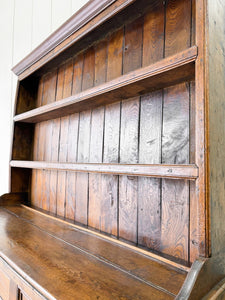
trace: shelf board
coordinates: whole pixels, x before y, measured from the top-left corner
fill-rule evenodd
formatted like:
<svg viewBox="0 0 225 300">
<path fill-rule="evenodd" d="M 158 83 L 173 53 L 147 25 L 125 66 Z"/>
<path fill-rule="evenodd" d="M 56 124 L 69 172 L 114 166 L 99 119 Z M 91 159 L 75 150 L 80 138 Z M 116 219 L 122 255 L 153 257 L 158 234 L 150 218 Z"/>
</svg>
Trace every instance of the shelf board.
<svg viewBox="0 0 225 300">
<path fill-rule="evenodd" d="M 195 61 L 197 57 L 197 47 L 194 46 L 179 53 L 161 60 L 151 65 L 131 72 L 121 76 L 113 80 L 69 97 L 53 103 L 45 105 L 27 112 L 15 116 L 14 119 L 15 122 L 21 121 L 22 122 L 34 123 L 65 116 L 78 112 L 119 101 L 125 99 L 131 98 L 140 95 L 162 88 L 166 87 L 186 81 L 193 80 L 195 76 Z"/>
<path fill-rule="evenodd" d="M 141 176 L 161 178 L 182 179 L 194 180 L 198 178 L 198 167 L 194 165 L 177 165 L 147 164 L 122 164 L 92 163 L 59 163 L 40 161 L 18 161 L 14 160 L 10 162 L 10 166 L 13 167 L 35 169 L 51 170 L 66 171 L 70 171 L 90 173 L 98 173 L 118 175 L 137 176 Z"/>
</svg>

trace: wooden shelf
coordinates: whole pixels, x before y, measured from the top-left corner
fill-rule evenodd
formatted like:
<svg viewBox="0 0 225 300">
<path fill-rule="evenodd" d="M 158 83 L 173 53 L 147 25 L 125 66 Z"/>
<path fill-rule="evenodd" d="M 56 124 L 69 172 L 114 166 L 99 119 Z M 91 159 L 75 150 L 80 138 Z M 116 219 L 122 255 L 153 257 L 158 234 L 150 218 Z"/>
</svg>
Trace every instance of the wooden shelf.
<svg viewBox="0 0 225 300">
<path fill-rule="evenodd" d="M 195 61 L 197 57 L 197 47 L 194 46 L 175 55 L 166 58 L 144 68 L 142 68 L 119 77 L 114 80 L 84 91 L 80 93 L 53 103 L 29 111 L 15 116 L 14 119 L 15 122 L 21 121 L 23 122 L 34 123 L 65 116 L 74 113 L 93 108 L 136 96 L 144 94 L 151 91 L 166 87 L 186 81 L 193 80 L 195 73 Z"/>
<path fill-rule="evenodd" d="M 182 179 L 195 180 L 198 176 L 198 170 L 197 166 L 193 165 L 166 165 L 156 164 L 152 165 L 146 164 L 116 164 L 94 163 L 58 163 L 39 161 L 16 161 L 14 160 L 10 162 L 10 166 L 20 168 L 39 169 L 50 170 L 71 171 L 91 173 L 98 173 L 119 175 L 138 176 L 154 177 L 163 178 Z"/>
</svg>

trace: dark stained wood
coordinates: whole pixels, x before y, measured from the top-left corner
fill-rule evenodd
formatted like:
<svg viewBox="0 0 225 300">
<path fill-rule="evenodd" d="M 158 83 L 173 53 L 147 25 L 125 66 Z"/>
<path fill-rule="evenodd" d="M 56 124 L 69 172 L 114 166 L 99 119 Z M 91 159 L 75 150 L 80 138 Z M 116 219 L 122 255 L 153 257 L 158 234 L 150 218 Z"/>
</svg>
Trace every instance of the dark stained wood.
<svg viewBox="0 0 225 300">
<path fill-rule="evenodd" d="M 69 128 L 69 124 L 70 118 L 71 117 L 67 116 L 60 119 L 60 129 L 59 152 L 59 161 L 62 162 L 67 162 L 68 160 L 68 148 Z M 66 188 L 67 176 L 67 172 L 58 172 L 57 187 L 57 214 L 64 217 L 65 213 L 66 203 Z M 73 61 L 74 60 L 70 59 L 65 64 L 63 91 L 62 97 L 69 97 L 72 93 L 73 70 Z"/>
<path fill-rule="evenodd" d="M 156 250 L 160 249 L 161 215 L 161 182 L 159 179 L 143 177 L 138 179 L 138 244 Z M 161 163 L 162 115 L 162 90 L 141 97 L 140 118 L 140 126 L 139 157 L 139 163 L 152 164 L 157 163 Z M 152 11 L 146 14 L 144 19 L 143 36 L 143 66 L 149 65 L 163 58 L 164 48 L 164 7 L 162 2 L 158 2 L 156 1 Z"/>
<path fill-rule="evenodd" d="M 144 67 L 154 63 L 163 58 L 164 48 L 164 9 L 163 2 L 161 1 L 154 1 L 154 5 L 151 11 L 146 14 L 144 18 L 143 31 L 143 50 L 142 63 Z"/>
<path fill-rule="evenodd" d="M 52 125 L 52 136 L 51 157 L 51 161 L 54 162 L 58 162 L 59 158 L 60 133 L 61 124 L 61 120 L 62 119 L 58 118 L 53 120 Z M 58 172 L 56 171 L 51 171 L 50 178 L 50 185 L 49 206 L 49 210 L 53 213 L 57 213 L 57 200 L 58 178 Z M 55 101 L 59 101 L 63 96 L 64 80 L 65 68 L 64 64 L 58 68 L 57 75 L 57 81 L 56 90 Z"/>
<path fill-rule="evenodd" d="M 82 81 L 83 63 L 83 53 L 81 53 L 81 54 L 75 57 L 74 60 L 73 77 L 72 91 L 72 95 L 76 94 L 77 93 L 81 92 L 82 88 Z"/>
<path fill-rule="evenodd" d="M 14 129 L 13 145 L 12 154 L 12 158 L 16 160 L 30 160 L 33 158 L 32 147 L 29 146 L 33 144 L 33 140 L 34 128 L 33 126 L 26 126 L 29 124 L 21 123 L 16 123 Z"/>
<path fill-rule="evenodd" d="M 194 64 L 197 54 L 197 49 L 195 46 L 191 48 L 148 66 L 126 74 L 111 81 L 94 88 L 68 98 L 50 105 L 32 110 L 29 112 L 18 115 L 14 117 L 14 121 L 37 122 L 66 115 L 85 110 L 98 106 L 115 102 L 121 100 L 136 96 L 140 94 L 144 94 L 150 91 L 173 85 L 177 83 L 186 81 L 194 78 Z M 88 89 L 88 81 L 91 79 L 87 76 L 83 90 Z"/>
<path fill-rule="evenodd" d="M 19 289 L 19 297 L 25 299 L 37 299 L 29 292 L 30 282 L 49 299 L 53 297 L 43 290 L 57 288 L 57 298 L 64 299 L 65 290 L 69 293 L 68 298 L 157 299 L 170 297 L 200 299 L 225 275 L 224 235 L 224 142 L 224 46 L 223 32 L 225 4 L 219 0 L 189 0 L 149 1 L 117 0 L 105 10 L 100 12 L 90 21 L 62 41 L 31 66 L 26 58 L 26 70 L 22 71 L 18 87 L 11 166 L 11 191 L 26 193 L 25 197 L 39 213 L 40 218 L 30 209 L 8 206 L 17 202 L 16 194 L 7 195 L 0 208 L 1 238 L 0 268 Z M 15 269 L 18 276 L 2 267 L 2 260 Z M 182 289 L 182 283 L 187 273 L 179 276 L 181 268 L 189 273 Z M 51 284 L 61 279 L 64 295 L 58 286 Z M 72 224 L 76 222 L 82 223 L 83 230 L 76 225 L 67 225 L 65 218 Z M 53 216 L 60 217 L 60 227 Z M 197 266 L 201 263 L 200 255 L 204 263 L 200 270 Z M 44 280 L 36 285 L 35 280 Z M 23 273 L 19 268 L 18 264 L 23 267 Z M 7 249 L 6 255 L 1 251 Z"/>
<path fill-rule="evenodd" d="M 18 96 L 17 103 L 15 108 L 16 114 L 19 114 L 30 110 L 35 108 L 37 103 L 35 102 L 39 101 L 36 97 L 37 94 L 38 84 L 37 80 L 29 80 L 26 82 L 20 83 L 20 84 L 18 88 Z"/>
<path fill-rule="evenodd" d="M 136 177 L 120 176 L 119 181 L 119 237 L 132 242 L 137 243 L 138 205 L 137 207 L 138 181 Z M 121 104 L 121 117 L 120 140 L 120 163 L 138 163 L 138 157 L 139 113 L 140 96 L 128 101 L 124 100 Z M 142 48 L 143 38 L 142 34 L 143 22 L 142 18 L 135 20 L 135 22 L 125 26 L 124 46 L 123 67 L 123 73 L 129 72 L 140 67 L 142 63 Z"/>
<path fill-rule="evenodd" d="M 125 26 L 124 45 L 124 50 L 123 48 L 124 53 L 123 66 L 123 74 L 125 74 L 141 67 L 142 63 L 142 51 L 143 35 L 142 37 L 143 29 L 143 18 L 141 17 L 135 21 Z"/>
<path fill-rule="evenodd" d="M 191 237 L 195 244 L 194 248 L 195 250 L 192 260 L 195 259 L 195 255 L 206 257 L 210 256 L 210 241 L 212 236 L 221 236 L 215 244 L 217 249 L 215 253 L 219 253 L 218 244 L 223 250 L 223 240 L 224 236 L 218 233 L 223 227 L 224 218 L 219 217 L 223 214 L 224 208 L 224 204 L 217 206 L 217 200 L 214 200 L 215 205 L 210 204 L 211 198 L 216 199 L 223 189 L 219 188 L 218 181 L 224 177 L 221 167 L 223 166 L 222 152 L 218 152 L 219 147 L 215 144 L 213 151 L 209 155 L 209 141 L 215 142 L 209 136 L 209 127 L 211 124 L 211 130 L 218 132 L 217 141 L 224 136 L 224 129 L 220 130 L 222 124 L 224 119 L 221 114 L 220 105 L 218 102 L 215 103 L 213 109 L 211 103 L 219 99 L 218 92 L 223 94 L 224 86 L 224 81 L 217 73 L 216 68 L 209 69 L 209 60 L 208 56 L 211 51 L 213 56 L 211 66 L 217 65 L 224 68 L 224 60 L 220 53 L 221 46 L 223 47 L 219 41 L 223 34 L 221 30 L 224 23 L 224 17 L 221 15 L 224 11 L 224 3 L 216 1 L 212 11 L 212 17 L 209 18 L 210 26 L 214 32 L 219 31 L 219 35 L 215 36 L 212 33 L 212 46 L 208 45 L 210 36 L 205 30 L 206 19 L 207 11 L 205 1 L 196 1 L 196 12 L 199 11 L 196 15 L 196 41 L 201 47 L 198 53 L 198 58 L 196 62 L 196 72 L 195 87 L 196 91 L 195 124 L 195 135 L 196 145 L 195 160 L 200 169 L 200 178 L 196 181 L 195 190 L 196 197 L 198 200 L 198 212 L 195 218 L 195 222 L 191 228 Z M 215 180 L 209 179 L 210 173 L 214 171 L 209 171 L 209 159 L 213 162 L 215 158 L 217 159 L 214 170 L 220 176 L 214 175 Z M 209 208 L 215 213 L 216 226 L 212 225 L 212 229 L 209 229 L 210 223 L 210 215 Z M 216 232 L 209 234 L 209 230 L 213 231 L 213 227 Z M 217 19 L 220 25 L 217 29 L 216 23 Z M 210 120 L 209 114 L 210 110 L 213 113 Z M 215 109 L 218 113 L 217 117 L 214 116 Z M 207 52 L 205 52 L 205 46 L 207 43 Z M 214 184 L 214 190 L 209 184 Z M 195 240 L 196 232 L 198 237 L 197 241 Z M 219 218 L 221 224 L 217 223 Z M 217 269 L 220 269 L 217 263 Z M 212 88 L 211 92 L 210 96 L 210 88 Z M 212 156 L 214 153 L 215 157 Z"/>
<path fill-rule="evenodd" d="M 14 206 L 20 204 L 28 204 L 28 194 L 26 193 L 8 193 L 0 196 L 0 206 Z"/>
<path fill-rule="evenodd" d="M 51 143 L 52 141 L 51 150 L 51 162 L 58 162 L 59 154 L 58 148 L 59 148 L 60 128 L 60 119 L 54 119 L 52 125 L 52 136 Z M 56 213 L 56 209 L 57 197 L 56 195 L 57 191 L 57 175 L 58 177 L 57 171 L 51 171 L 50 176 L 50 185 L 49 204 L 49 208 L 50 212 L 55 213 Z"/>
<path fill-rule="evenodd" d="M 55 102 L 56 91 L 57 69 L 52 72 L 47 74 L 46 75 L 43 79 L 44 80 L 43 87 L 42 101 L 42 105 L 44 105 Z M 51 172 L 47 171 L 43 171 L 42 174 L 43 178 L 42 193 L 42 208 L 46 210 L 49 210 L 50 206 L 50 182 Z M 54 121 L 50 120 L 46 123 L 44 134 L 46 136 L 45 143 L 45 147 L 44 160 L 47 161 L 51 161 L 51 157 L 52 137 L 52 126 Z"/>
<path fill-rule="evenodd" d="M 32 172 L 31 192 L 31 201 L 32 205 L 38 206 L 37 189 L 37 179 L 39 172 L 40 171 L 34 170 Z M 33 158 L 34 160 L 38 160 L 38 155 L 39 141 L 40 129 L 40 125 L 38 122 L 34 127 L 34 134 L 33 153 Z M 39 81 L 38 88 L 37 97 L 36 106 L 39 107 L 42 105 L 43 87 L 44 87 L 43 82 L 43 77 L 41 77 Z"/>
<path fill-rule="evenodd" d="M 89 177 L 88 174 L 84 174 L 78 173 L 76 177 L 76 201 L 75 220 L 80 223 L 87 224 L 88 222 L 88 211 L 89 189 L 88 185 L 89 181 Z M 90 138 L 91 114 L 90 110 L 80 113 L 79 133 L 78 144 L 78 151 L 77 162 L 89 162 Z M 88 89 L 94 85 L 95 57 L 95 53 L 93 47 L 85 53 L 84 57 L 82 79 L 82 90 Z"/>
<path fill-rule="evenodd" d="M 178 0 L 169 0 L 167 6 L 166 12 L 166 16 L 165 49 L 165 56 L 173 55 L 173 54 L 186 49 L 186 48 L 190 47 L 191 41 L 191 0 L 176 1 Z"/>
<path fill-rule="evenodd" d="M 2 222 L 6 225 L 1 227 L 0 234 L 5 237 L 1 244 L 2 251 L 9 261 L 13 259 L 17 261 L 17 267 L 25 271 L 29 266 L 29 274 L 33 279 L 33 286 L 41 285 L 43 289 L 57 299 L 63 298 L 64 299 L 84 299 L 91 295 L 97 298 L 103 295 L 109 299 L 114 299 L 119 297 L 128 298 L 151 299 L 151 298 L 162 299 L 174 299 L 174 295 L 163 289 L 159 289 L 156 285 L 143 283 L 143 282 L 130 274 L 120 270 L 115 266 L 110 265 L 105 261 L 100 260 L 97 256 L 91 256 L 67 243 L 52 236 L 20 218 L 1 209 L 1 224 Z M 13 248 L 10 244 L 10 239 L 16 241 Z M 40 272 L 36 273 L 35 266 L 38 266 Z M 54 283 L 60 279 L 60 285 Z M 76 283 L 77 288 L 74 288 L 74 279 Z M 40 240 L 45 241 L 42 245 L 39 242 Z"/>
<path fill-rule="evenodd" d="M 77 154 L 78 134 L 79 116 L 78 114 L 74 114 L 69 117 L 68 146 L 67 161 L 71 163 L 75 163 L 77 159 Z M 66 185 L 66 195 L 65 200 L 66 198 L 65 217 L 74 220 L 75 216 L 75 196 L 76 192 L 75 188 L 76 180 L 76 174 L 71 172 L 67 172 Z"/>
<path fill-rule="evenodd" d="M 95 255 L 104 260 L 113 262 L 112 264 L 119 266 L 126 271 L 154 284 L 163 287 L 172 293 L 177 294 L 188 272 L 180 269 L 178 264 L 177 267 L 167 266 L 160 261 L 160 256 L 158 259 L 154 260 L 140 253 L 134 254 L 132 250 L 124 246 L 124 244 L 113 244 L 111 239 L 106 240 L 97 235 L 93 234 L 89 231 L 84 232 L 81 228 L 72 225 L 72 226 L 65 222 L 60 222 L 54 218 L 49 219 L 49 217 L 43 214 L 38 213 L 32 209 L 28 209 L 25 207 L 9 207 L 8 210 L 27 221 L 35 225 L 39 228 L 52 234 L 66 242 L 78 247 L 83 250 Z M 174 275 L 176 278 L 176 282 L 172 280 Z"/>
</svg>

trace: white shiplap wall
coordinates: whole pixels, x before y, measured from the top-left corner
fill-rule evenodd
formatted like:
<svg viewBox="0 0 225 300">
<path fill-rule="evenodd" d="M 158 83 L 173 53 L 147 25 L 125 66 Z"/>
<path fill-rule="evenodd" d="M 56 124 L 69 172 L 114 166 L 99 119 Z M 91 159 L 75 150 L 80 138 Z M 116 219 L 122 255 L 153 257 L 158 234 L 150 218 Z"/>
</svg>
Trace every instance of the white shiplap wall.
<svg viewBox="0 0 225 300">
<path fill-rule="evenodd" d="M 1 143 L 0 148 L 0 195 L 9 191 L 9 167 L 12 122 L 13 108 L 15 96 L 17 80 L 16 76 L 11 73 L 11 68 L 27 55 L 30 51 L 36 47 L 63 23 L 74 13 L 85 4 L 88 0 L 4 0 L 0 0 L 0 57 L 0 139 Z"/>
</svg>

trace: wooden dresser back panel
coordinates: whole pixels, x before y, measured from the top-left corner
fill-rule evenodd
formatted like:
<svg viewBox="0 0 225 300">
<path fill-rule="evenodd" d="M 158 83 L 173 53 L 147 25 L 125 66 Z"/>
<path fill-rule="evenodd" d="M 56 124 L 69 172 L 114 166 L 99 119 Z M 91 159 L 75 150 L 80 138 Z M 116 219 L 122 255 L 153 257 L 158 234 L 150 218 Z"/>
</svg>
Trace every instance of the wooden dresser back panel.
<svg viewBox="0 0 225 300">
<path fill-rule="evenodd" d="M 189 154 L 193 146 L 189 136 L 189 130 L 194 126 L 190 123 L 192 119 L 193 107 L 194 83 L 185 82 L 181 84 L 123 101 L 74 114 L 64 117 L 35 124 L 31 136 L 33 136 L 33 152 L 21 159 L 54 162 L 105 163 L 184 164 L 192 163 L 194 158 Z M 152 178 L 80 173 L 66 171 L 32 170 L 31 187 L 31 203 L 35 206 L 86 225 L 100 231 L 184 261 L 189 261 L 189 181 Z M 192 33 L 194 25 L 194 15 L 192 15 L 192 1 L 169 0 L 166 6 L 160 1 L 153 1 L 152 9 L 140 17 L 107 35 L 103 39 L 67 60 L 62 64 L 41 77 L 37 85 L 32 105 L 38 107 L 70 96 L 113 79 L 129 72 L 148 65 L 187 48 L 194 44 L 194 37 Z M 19 108 L 23 92 L 19 92 L 17 109 L 20 113 L 27 108 Z"/>
</svg>

